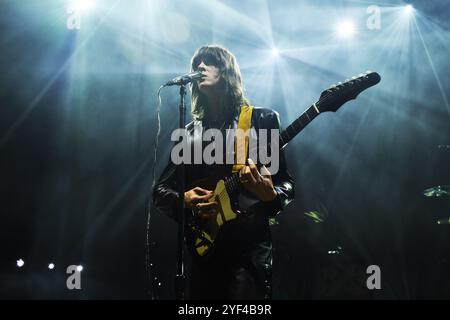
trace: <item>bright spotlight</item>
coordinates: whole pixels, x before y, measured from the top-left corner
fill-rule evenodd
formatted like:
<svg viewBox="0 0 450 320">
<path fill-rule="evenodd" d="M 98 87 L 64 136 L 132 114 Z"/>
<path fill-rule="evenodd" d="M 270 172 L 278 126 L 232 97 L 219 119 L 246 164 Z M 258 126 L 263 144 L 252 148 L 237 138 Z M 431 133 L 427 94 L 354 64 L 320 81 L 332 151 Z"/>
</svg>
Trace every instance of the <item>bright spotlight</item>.
<svg viewBox="0 0 450 320">
<path fill-rule="evenodd" d="M 51 262 L 48 266 L 48 269 L 52 270 L 53 268 L 54 270 L 55 265 L 52 263 Z"/>
<path fill-rule="evenodd" d="M 349 38 L 353 36 L 355 34 L 356 30 L 354 24 L 350 21 L 344 21 L 340 23 L 339 23 L 337 27 L 337 33 L 339 37 L 344 38 Z"/>
<path fill-rule="evenodd" d="M 95 1 L 93 0 L 74 0 L 73 3 L 73 5 L 75 9 L 75 11 L 80 12 L 85 12 L 91 10 L 95 7 Z"/>
<path fill-rule="evenodd" d="M 275 57 L 279 56 L 279 50 L 277 48 L 273 48 L 272 51 L 272 55 Z"/>
<path fill-rule="evenodd" d="M 83 270 L 83 266 L 82 265 L 78 265 L 80 266 L 77 266 L 76 270 L 79 272 L 81 272 Z"/>
<path fill-rule="evenodd" d="M 414 8 L 413 7 L 411 4 L 407 4 L 409 5 L 406 5 L 404 9 L 406 11 L 404 12 L 410 13 L 412 12 Z"/>
<path fill-rule="evenodd" d="M 22 268 L 24 264 L 24 260 L 20 259 L 16 261 L 17 267 L 21 268 L 21 266 Z"/>
</svg>

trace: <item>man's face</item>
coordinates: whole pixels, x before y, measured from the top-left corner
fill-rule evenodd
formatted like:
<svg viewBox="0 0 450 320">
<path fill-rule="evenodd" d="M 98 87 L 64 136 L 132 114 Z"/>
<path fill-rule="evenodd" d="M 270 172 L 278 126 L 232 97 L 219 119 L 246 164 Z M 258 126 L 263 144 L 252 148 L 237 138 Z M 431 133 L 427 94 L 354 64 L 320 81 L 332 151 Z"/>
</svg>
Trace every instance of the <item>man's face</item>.
<svg viewBox="0 0 450 320">
<path fill-rule="evenodd" d="M 208 65 L 201 61 L 196 70 L 202 71 L 203 77 L 198 81 L 198 85 L 199 89 L 202 93 L 209 93 L 217 91 L 221 79 L 220 74 L 220 69 L 212 64 Z"/>
</svg>

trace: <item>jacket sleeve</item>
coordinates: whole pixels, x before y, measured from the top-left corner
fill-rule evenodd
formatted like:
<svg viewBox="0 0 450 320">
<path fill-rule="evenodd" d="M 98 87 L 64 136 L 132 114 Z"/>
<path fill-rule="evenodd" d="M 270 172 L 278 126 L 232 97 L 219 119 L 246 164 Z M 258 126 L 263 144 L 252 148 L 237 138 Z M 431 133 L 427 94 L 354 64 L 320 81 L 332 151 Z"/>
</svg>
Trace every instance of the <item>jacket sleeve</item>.
<svg viewBox="0 0 450 320">
<path fill-rule="evenodd" d="M 272 176 L 273 185 L 277 194 L 276 198 L 273 200 L 264 204 L 271 216 L 275 216 L 283 210 L 295 197 L 295 185 L 294 180 L 288 170 L 287 167 L 284 151 L 279 148 L 279 167 L 277 173 Z M 277 112 L 271 110 L 261 118 L 260 128 L 271 129 L 276 129 L 280 130 L 280 119 Z"/>
<path fill-rule="evenodd" d="M 169 158 L 168 163 L 155 186 L 153 188 L 153 202 L 156 208 L 173 219 L 177 220 L 176 216 L 176 212 L 178 202 L 177 181 L 176 167 Z"/>
</svg>

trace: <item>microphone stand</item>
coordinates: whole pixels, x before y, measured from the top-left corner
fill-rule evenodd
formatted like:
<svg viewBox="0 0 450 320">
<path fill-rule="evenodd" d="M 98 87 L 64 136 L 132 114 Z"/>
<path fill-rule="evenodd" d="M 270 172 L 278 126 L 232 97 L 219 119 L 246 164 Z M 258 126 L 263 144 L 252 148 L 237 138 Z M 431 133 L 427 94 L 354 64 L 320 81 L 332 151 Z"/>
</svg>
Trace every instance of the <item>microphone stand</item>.
<svg viewBox="0 0 450 320">
<path fill-rule="evenodd" d="M 184 267 L 184 255 L 185 233 L 185 224 L 186 218 L 184 212 L 184 202 L 185 180 L 185 165 L 182 161 L 177 167 L 178 196 L 177 211 L 178 230 L 177 235 L 177 249 L 176 272 L 174 284 L 175 284 L 175 295 L 177 300 L 185 300 L 186 278 Z M 179 129 L 185 130 L 186 120 L 186 108 L 185 103 L 186 89 L 186 85 L 194 80 L 198 79 L 203 75 L 199 70 L 173 79 L 165 84 L 164 86 L 180 85 L 179 124 Z M 185 135 L 184 138 L 188 138 Z M 184 142 L 182 137 L 182 142 Z"/>
<path fill-rule="evenodd" d="M 184 249 L 185 227 L 184 200 L 185 178 L 185 165 L 182 161 L 177 167 L 178 188 L 179 196 L 177 210 L 178 225 L 177 254 L 177 260 L 175 280 L 175 294 L 177 300 L 185 300 L 185 285 L 186 279 L 184 267 Z M 185 103 L 186 89 L 185 84 L 181 83 L 180 88 L 179 120 L 179 128 L 183 130 L 185 129 L 186 108 Z"/>
</svg>

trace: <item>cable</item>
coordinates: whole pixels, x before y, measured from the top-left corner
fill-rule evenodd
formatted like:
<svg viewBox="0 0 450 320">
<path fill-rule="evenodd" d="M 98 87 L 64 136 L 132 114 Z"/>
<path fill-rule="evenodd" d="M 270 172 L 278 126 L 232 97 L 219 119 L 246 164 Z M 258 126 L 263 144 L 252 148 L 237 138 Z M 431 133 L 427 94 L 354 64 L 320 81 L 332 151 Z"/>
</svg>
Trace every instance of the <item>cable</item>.
<svg viewBox="0 0 450 320">
<path fill-rule="evenodd" d="M 158 298 L 158 294 L 154 289 L 154 280 L 152 270 L 154 266 L 151 260 L 151 253 L 150 255 L 151 247 L 150 232 L 151 212 L 153 203 L 151 194 L 148 205 L 147 221 L 146 226 L 146 258 L 145 258 L 147 278 L 148 282 L 151 299 L 153 300 Z M 161 90 L 164 86 L 160 86 L 157 92 L 158 101 L 157 108 L 157 131 L 155 139 L 154 148 L 154 157 L 152 173 L 153 173 L 152 191 L 156 184 L 156 175 L 157 153 L 158 145 L 161 128 L 160 127 L 160 118 L 161 96 L 160 94 Z"/>
</svg>

